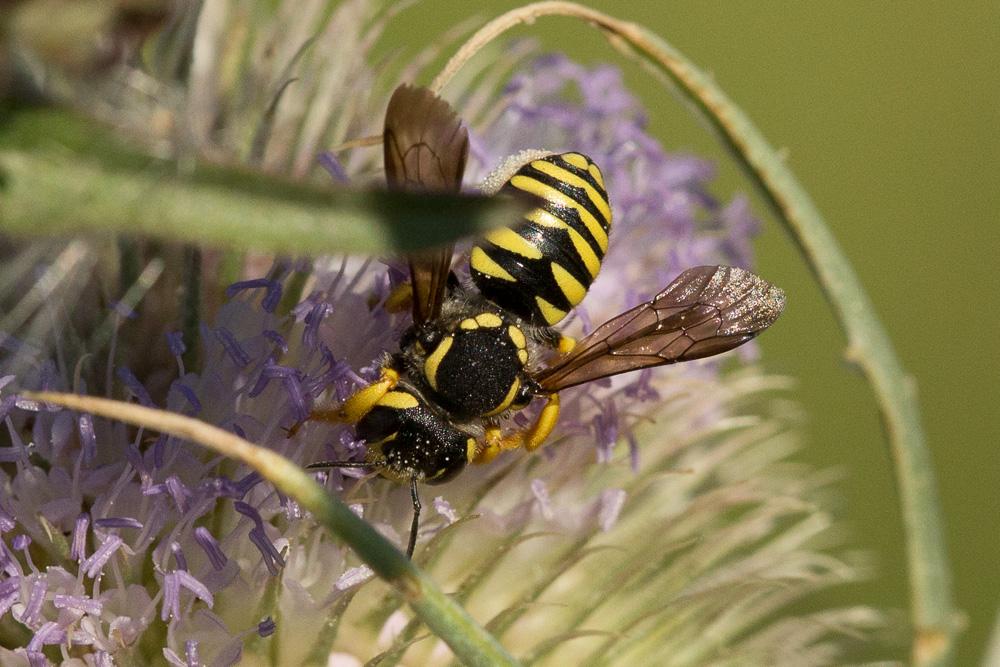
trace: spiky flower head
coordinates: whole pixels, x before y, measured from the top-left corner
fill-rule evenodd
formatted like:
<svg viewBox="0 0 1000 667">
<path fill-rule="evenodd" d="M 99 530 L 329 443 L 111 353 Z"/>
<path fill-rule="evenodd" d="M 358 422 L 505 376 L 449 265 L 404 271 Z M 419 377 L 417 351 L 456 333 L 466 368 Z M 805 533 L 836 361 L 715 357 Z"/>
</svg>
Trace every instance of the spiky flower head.
<svg viewBox="0 0 1000 667">
<path fill-rule="evenodd" d="M 67 333 L 65 313 L 50 304 L 2 335 L 0 410 L 8 440 L 0 449 L 0 627 L 3 664 L 236 664 L 360 664 L 381 654 L 389 662 L 447 664 L 451 654 L 358 559 L 252 471 L 171 438 L 17 398 L 18 388 L 108 392 L 197 417 L 304 462 L 362 457 L 365 447 L 346 426 L 310 422 L 290 439 L 285 430 L 318 402 L 337 402 L 373 378 L 383 353 L 393 350 L 408 317 L 382 308 L 396 275 L 380 261 L 326 257 L 310 262 L 281 261 L 229 286 L 220 307 L 204 315 L 197 343 L 172 329 L 129 350 L 129 330 L 157 314 L 104 306 L 89 332 L 110 321 L 111 348 L 86 349 L 98 337 Z M 718 364 L 695 362 L 565 391 L 561 423 L 549 446 L 534 456 L 510 453 L 428 496 L 416 559 L 517 656 L 542 663 L 687 664 L 827 664 L 843 658 L 844 631 L 856 632 L 877 623 L 877 616 L 863 607 L 791 615 L 784 608 L 814 591 L 857 578 L 858 570 L 819 547 L 834 520 L 816 500 L 828 477 L 789 462 L 797 440 L 785 381 L 748 366 L 719 372 Z M 587 67 L 549 55 L 521 67 L 484 113 L 471 109 L 476 178 L 521 149 L 576 150 L 589 154 L 603 168 L 617 219 L 603 271 L 567 328 L 576 334 L 647 298 L 685 268 L 701 264 L 750 265 L 754 222 L 743 199 L 722 206 L 708 191 L 713 167 L 698 158 L 669 154 L 646 131 L 643 111 L 612 66 Z M 196 18 L 191 72 L 185 88 L 165 77 L 154 84 L 177 93 L 151 111 L 123 92 L 113 113 L 124 120 L 163 116 L 172 130 L 160 138 L 174 150 L 242 156 L 259 167 L 305 176 L 322 148 L 370 128 L 375 94 L 360 95 L 377 77 L 366 61 L 372 24 L 368 2 L 346 2 L 333 14 L 220 15 L 210 2 Z M 337 470 L 321 474 L 328 488 L 400 545 L 406 541 L 409 494 L 386 481 Z M 74 241 L 54 257 L 42 251 L 25 263 L 44 275 L 72 258 L 74 275 L 89 275 L 101 249 Z M 328 163 L 338 178 L 358 184 L 372 179 L 373 158 L 359 152 Z M 237 46 L 250 53 L 239 78 L 220 65 Z M 40 330 L 73 340 L 48 352 Z M 182 362 L 193 344 L 200 350 L 197 368 Z M 267 120 L 248 132 L 255 109 Z"/>
</svg>

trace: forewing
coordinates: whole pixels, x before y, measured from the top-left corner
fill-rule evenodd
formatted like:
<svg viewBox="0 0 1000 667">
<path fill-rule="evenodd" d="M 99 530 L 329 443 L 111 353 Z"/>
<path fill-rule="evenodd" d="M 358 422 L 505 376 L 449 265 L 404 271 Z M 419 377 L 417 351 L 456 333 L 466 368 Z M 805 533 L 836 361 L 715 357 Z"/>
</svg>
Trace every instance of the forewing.
<svg viewBox="0 0 1000 667">
<path fill-rule="evenodd" d="M 428 89 L 404 85 L 398 87 L 392 95 L 386 113 L 384 133 L 384 157 L 387 182 L 390 188 L 414 191 L 456 192 L 460 189 L 468 153 L 468 132 L 452 108 Z M 413 290 L 413 312 L 415 321 L 424 322 L 439 315 L 446 289 L 454 245 L 450 244 L 439 249 L 408 256 Z"/>
<path fill-rule="evenodd" d="M 414 322 L 421 323 L 429 321 L 437 317 L 440 313 L 446 293 L 447 283 L 455 244 L 450 243 L 437 249 L 410 254 L 408 257 L 413 297 L 412 309 Z"/>
<path fill-rule="evenodd" d="M 606 322 L 577 344 L 574 349 L 534 377 L 546 391 L 554 391 L 633 370 L 708 357 L 730 350 L 750 340 L 773 323 L 784 309 L 784 292 L 748 270 L 735 267 L 704 266 L 687 270 L 654 298 Z"/>
</svg>

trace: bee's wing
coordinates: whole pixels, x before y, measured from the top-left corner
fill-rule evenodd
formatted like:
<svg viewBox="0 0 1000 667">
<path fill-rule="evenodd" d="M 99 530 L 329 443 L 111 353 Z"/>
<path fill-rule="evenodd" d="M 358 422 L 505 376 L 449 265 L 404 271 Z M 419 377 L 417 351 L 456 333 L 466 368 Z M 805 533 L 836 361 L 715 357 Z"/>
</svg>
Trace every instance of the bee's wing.
<svg viewBox="0 0 1000 667">
<path fill-rule="evenodd" d="M 384 159 L 387 182 L 390 188 L 414 191 L 456 192 L 460 189 L 468 154 L 468 132 L 455 112 L 446 102 L 427 89 L 403 84 L 395 90 L 387 108 L 384 132 Z M 415 322 L 426 322 L 439 314 L 446 290 L 453 252 L 453 244 L 441 248 L 408 256 L 413 290 L 413 311 Z"/>
<path fill-rule="evenodd" d="M 572 351 L 534 376 L 544 390 L 552 392 L 605 377 L 643 368 L 709 357 L 732 349 L 750 340 L 773 323 L 784 309 L 784 292 L 751 272 L 741 268 L 721 266 L 703 266 L 687 270 L 651 300 L 613 318 L 599 327 L 577 344 Z"/>
</svg>

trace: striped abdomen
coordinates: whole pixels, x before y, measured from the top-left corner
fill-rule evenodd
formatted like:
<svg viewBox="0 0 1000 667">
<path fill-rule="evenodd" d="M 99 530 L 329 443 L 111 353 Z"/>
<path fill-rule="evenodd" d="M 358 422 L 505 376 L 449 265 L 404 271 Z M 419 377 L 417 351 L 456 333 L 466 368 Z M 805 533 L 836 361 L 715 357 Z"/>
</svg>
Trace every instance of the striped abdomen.
<svg viewBox="0 0 1000 667">
<path fill-rule="evenodd" d="M 571 308 L 580 303 L 597 274 L 608 245 L 611 211 L 601 171 L 590 159 L 580 153 L 564 153 L 535 160 L 521 167 L 500 191 L 520 190 L 542 198 L 544 205 L 529 212 L 520 224 L 491 232 L 473 246 L 470 261 L 472 279 L 485 297 L 502 308 L 536 325 L 551 326 L 563 319 Z"/>
</svg>

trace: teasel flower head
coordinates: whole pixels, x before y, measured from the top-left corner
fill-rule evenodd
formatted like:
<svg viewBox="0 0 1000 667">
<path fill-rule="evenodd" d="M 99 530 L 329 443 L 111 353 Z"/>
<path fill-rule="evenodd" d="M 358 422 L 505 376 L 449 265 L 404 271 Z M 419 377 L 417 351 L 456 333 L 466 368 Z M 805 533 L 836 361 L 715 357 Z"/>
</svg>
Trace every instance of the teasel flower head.
<svg viewBox="0 0 1000 667">
<path fill-rule="evenodd" d="M 34 275 L 56 277 L 48 304 L 3 294 L 9 330 L 0 333 L 0 415 L 5 431 L 0 457 L 0 655 L 4 664 L 237 664 L 361 664 L 380 655 L 387 663 L 448 664 L 451 654 L 353 554 L 253 471 L 176 439 L 19 398 L 19 389 L 42 389 L 111 394 L 197 417 L 306 464 L 321 459 L 362 459 L 365 447 L 347 426 L 310 421 L 289 438 L 285 429 L 305 418 L 313 406 L 338 402 L 376 376 L 380 359 L 393 349 L 409 317 L 382 307 L 400 273 L 381 261 L 354 257 L 244 262 L 244 273 L 199 324 L 197 342 L 170 328 L 140 343 L 128 331 L 162 324 L 165 316 L 138 299 L 101 303 L 94 271 L 103 248 L 80 241 L 21 255 L 24 272 L 0 284 L 18 286 Z M 642 372 L 565 391 L 559 428 L 537 454 L 511 453 L 442 487 L 423 487 L 425 512 L 415 558 L 516 656 L 540 664 L 728 664 L 831 664 L 839 661 L 882 620 L 867 607 L 804 611 L 800 602 L 817 591 L 859 579 L 864 568 L 828 547 L 837 522 L 825 503 L 832 476 L 793 462 L 799 419 L 787 379 L 768 375 L 745 354 L 723 363 L 694 363 Z M 317 179 L 324 164 L 335 179 L 358 186 L 377 179 L 377 158 L 363 151 L 315 158 L 326 147 L 371 131 L 392 83 L 370 60 L 370 48 L 386 19 L 365 2 L 345 2 L 334 12 L 227 13 L 211 2 L 190 17 L 191 72 L 183 84 L 166 76 L 142 80 L 164 94 L 146 106 L 122 82 L 148 73 L 125 67 L 103 82 L 107 117 L 138 125 L 160 118 L 159 148 L 177 153 L 226 155 L 265 170 Z M 757 225 L 742 197 L 723 205 L 709 191 L 714 168 L 702 159 L 668 153 L 646 130 L 643 109 L 612 66 L 585 67 L 558 55 L 521 58 L 503 91 L 492 96 L 454 93 L 459 109 L 472 123 L 474 182 L 523 149 L 584 151 L 603 169 L 617 220 L 601 275 L 565 329 L 576 336 L 655 293 L 683 269 L 700 264 L 752 265 L 751 240 Z M 396 543 L 405 544 L 411 505 L 406 489 L 348 470 L 317 473 L 329 489 Z M 155 284 L 165 268 L 151 260 L 142 275 Z M 222 66 L 233 53 L 243 54 L 238 76 Z M 196 344 L 198 366 L 184 363 Z"/>
</svg>

